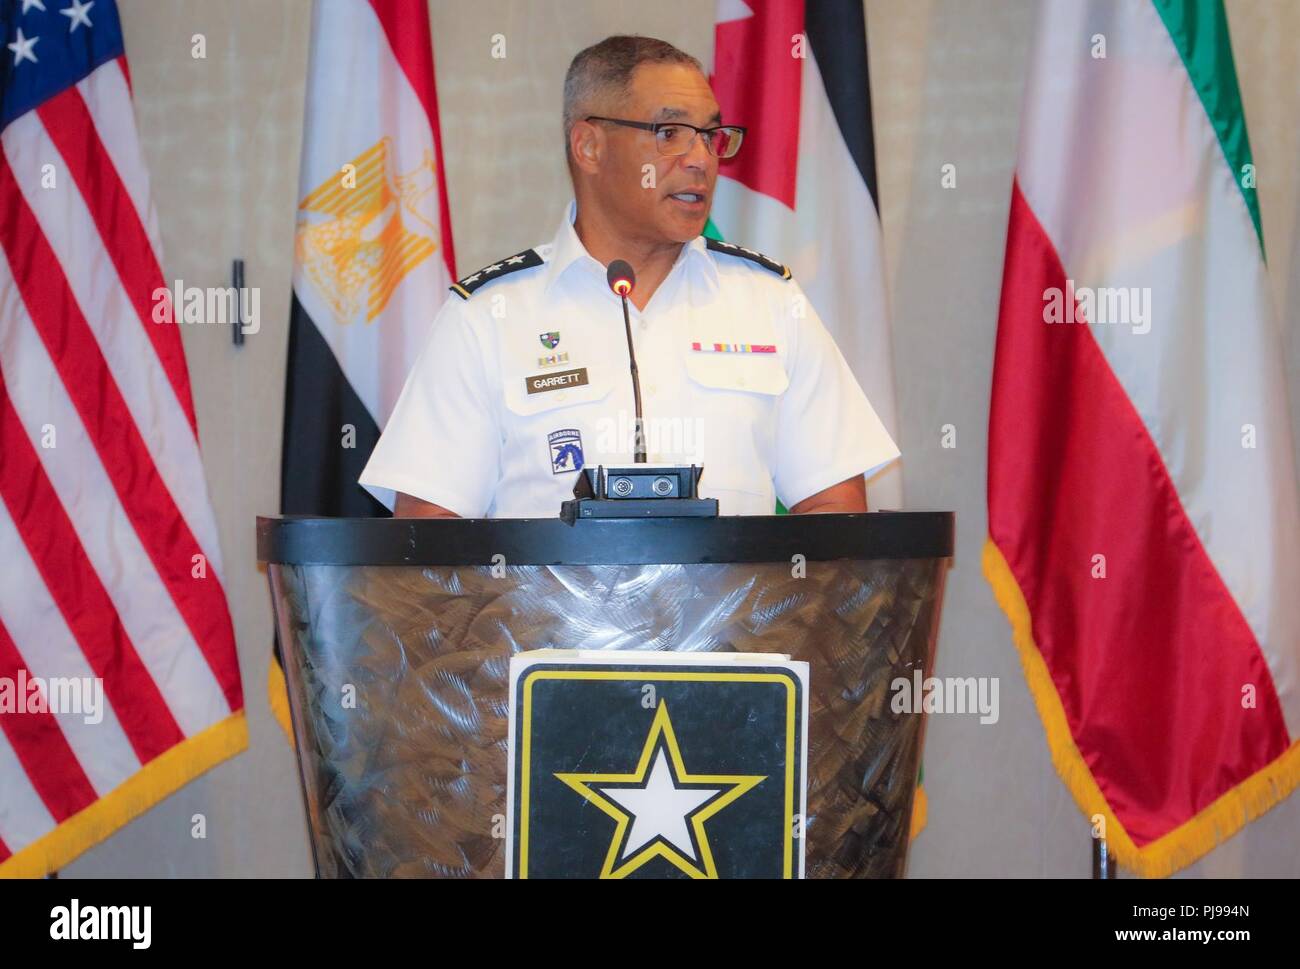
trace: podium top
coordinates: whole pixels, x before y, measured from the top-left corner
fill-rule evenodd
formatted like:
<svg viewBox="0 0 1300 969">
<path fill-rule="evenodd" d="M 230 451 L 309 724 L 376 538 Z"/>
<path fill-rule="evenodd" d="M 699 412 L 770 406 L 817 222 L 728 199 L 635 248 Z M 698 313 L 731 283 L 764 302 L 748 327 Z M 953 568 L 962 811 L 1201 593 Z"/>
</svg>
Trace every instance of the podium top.
<svg viewBox="0 0 1300 969">
<path fill-rule="evenodd" d="M 874 512 L 862 514 L 830 514 L 682 518 L 577 520 L 571 525 L 557 519 L 466 519 L 258 518 L 258 560 L 263 563 L 295 565 L 487 566 L 502 562 L 511 565 L 687 564 L 788 561 L 798 553 L 808 561 L 948 558 L 954 553 L 954 514 L 950 512 Z"/>
</svg>

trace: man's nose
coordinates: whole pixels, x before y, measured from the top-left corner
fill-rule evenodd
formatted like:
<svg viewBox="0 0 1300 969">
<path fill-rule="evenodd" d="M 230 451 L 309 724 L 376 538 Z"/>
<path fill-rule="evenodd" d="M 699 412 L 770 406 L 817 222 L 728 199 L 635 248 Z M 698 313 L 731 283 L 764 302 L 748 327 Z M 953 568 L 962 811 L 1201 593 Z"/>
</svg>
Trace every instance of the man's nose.
<svg viewBox="0 0 1300 969">
<path fill-rule="evenodd" d="M 705 144 L 705 137 L 701 134 L 697 133 L 686 154 L 682 156 L 682 164 L 684 168 L 699 171 L 706 171 L 713 156 Z"/>
</svg>

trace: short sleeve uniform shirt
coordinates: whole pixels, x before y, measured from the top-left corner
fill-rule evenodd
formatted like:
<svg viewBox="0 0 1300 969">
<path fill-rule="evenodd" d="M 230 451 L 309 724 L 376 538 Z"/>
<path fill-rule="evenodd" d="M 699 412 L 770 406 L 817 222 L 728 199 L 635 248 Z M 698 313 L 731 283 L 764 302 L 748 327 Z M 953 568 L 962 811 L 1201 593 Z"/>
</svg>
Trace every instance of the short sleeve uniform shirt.
<svg viewBox="0 0 1300 969">
<path fill-rule="evenodd" d="M 605 267 L 587 253 L 573 227 L 573 204 L 552 242 L 499 261 L 457 283 L 437 318 L 359 482 L 388 504 L 396 490 L 442 506 L 463 517 L 553 518 L 571 494 L 580 467 L 631 463 L 635 448 L 635 406 L 621 301 L 607 286 Z M 721 514 L 772 515 L 778 497 L 787 507 L 855 475 L 871 476 L 900 454 L 799 285 L 784 267 L 755 252 L 699 237 L 684 246 L 673 268 L 642 312 L 629 302 L 649 463 L 702 464 L 701 497 L 718 497 Z"/>
</svg>

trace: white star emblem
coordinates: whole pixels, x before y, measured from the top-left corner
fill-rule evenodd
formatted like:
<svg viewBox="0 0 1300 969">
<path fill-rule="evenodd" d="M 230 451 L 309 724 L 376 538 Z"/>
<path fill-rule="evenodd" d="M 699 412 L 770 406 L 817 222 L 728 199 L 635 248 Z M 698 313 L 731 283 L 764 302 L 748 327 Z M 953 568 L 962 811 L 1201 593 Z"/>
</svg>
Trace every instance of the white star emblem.
<svg viewBox="0 0 1300 969">
<path fill-rule="evenodd" d="M 14 67 L 20 64 L 25 58 L 36 64 L 37 59 L 32 50 L 33 46 L 38 42 L 39 37 L 26 38 L 21 28 L 17 28 L 16 42 L 7 45 L 8 49 L 15 52 Z"/>
<path fill-rule="evenodd" d="M 506 263 L 512 265 L 522 263 L 526 257 L 523 255 L 517 255 L 511 257 L 506 260 Z"/>
<path fill-rule="evenodd" d="M 501 263 L 497 263 L 489 266 L 484 269 L 483 272 L 488 273 L 493 273 L 501 269 L 502 267 Z"/>
<path fill-rule="evenodd" d="M 42 0 L 23 0 L 23 6 L 21 12 L 19 13 L 24 14 L 33 7 L 35 7 L 45 13 L 46 9 L 43 4 Z"/>
<path fill-rule="evenodd" d="M 482 273 L 476 273 L 461 280 L 462 284 L 472 283 L 479 279 Z"/>
<path fill-rule="evenodd" d="M 657 837 L 662 837 L 694 862 L 698 860 L 686 820 L 703 804 L 720 792 L 721 788 L 680 788 L 676 786 L 664 751 L 660 748 L 646 784 L 643 788 L 599 788 L 601 793 L 627 810 L 634 818 L 619 861 L 625 860 Z"/>
<path fill-rule="evenodd" d="M 87 14 L 94 5 L 94 0 L 84 3 L 80 0 L 73 0 L 73 6 L 61 9 L 60 13 L 70 18 L 70 32 L 74 32 L 77 27 L 83 24 L 89 28 L 94 27 Z"/>
<path fill-rule="evenodd" d="M 766 778 L 762 775 L 693 774 L 687 771 L 666 704 L 660 703 L 635 769 L 630 773 L 555 773 L 555 777 L 616 821 L 616 827 L 602 867 L 601 878 L 623 878 L 657 856 L 695 878 L 717 878 L 718 874 L 704 823 Z"/>
</svg>

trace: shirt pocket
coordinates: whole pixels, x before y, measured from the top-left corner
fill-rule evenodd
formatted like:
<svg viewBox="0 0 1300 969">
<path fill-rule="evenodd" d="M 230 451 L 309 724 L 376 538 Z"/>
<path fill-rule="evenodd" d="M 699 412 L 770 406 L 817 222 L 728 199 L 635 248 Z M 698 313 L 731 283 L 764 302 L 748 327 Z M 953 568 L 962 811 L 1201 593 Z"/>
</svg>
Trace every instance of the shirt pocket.
<svg viewBox="0 0 1300 969">
<path fill-rule="evenodd" d="M 685 367 L 694 410 L 703 418 L 703 462 L 705 469 L 701 482 L 701 496 L 720 498 L 722 514 L 771 514 L 774 509 L 772 470 L 778 401 L 789 385 L 788 375 L 778 354 L 726 353 L 702 353 L 689 350 Z"/>
<path fill-rule="evenodd" d="M 594 462 L 598 433 L 614 384 L 613 376 L 603 368 L 567 365 L 542 370 L 506 364 L 503 373 L 504 412 L 502 486 L 546 494 L 548 500 L 561 501 L 571 496 L 573 476 L 562 474 Z M 569 374 L 583 370 L 586 383 L 560 383 L 553 389 L 541 389 L 529 394 L 531 382 Z M 560 464 L 565 443 L 577 448 Z"/>
<path fill-rule="evenodd" d="M 776 353 L 731 353 L 719 352 L 707 353 L 691 351 L 687 355 L 686 370 L 691 382 L 702 389 L 731 394 L 749 394 L 773 398 L 783 393 L 789 386 L 788 376 L 781 361 Z"/>
<path fill-rule="evenodd" d="M 613 387 L 612 377 L 605 368 L 573 365 L 541 370 L 510 365 L 503 375 L 505 405 L 509 412 L 520 418 L 529 418 L 602 401 L 609 395 Z"/>
<path fill-rule="evenodd" d="M 742 312 L 684 328 L 687 336 L 686 371 L 691 382 L 698 387 L 722 395 L 734 395 L 736 402 L 766 398 L 770 402 L 788 389 L 789 381 L 783 360 L 785 347 L 780 345 L 777 328 L 761 311 Z"/>
</svg>

